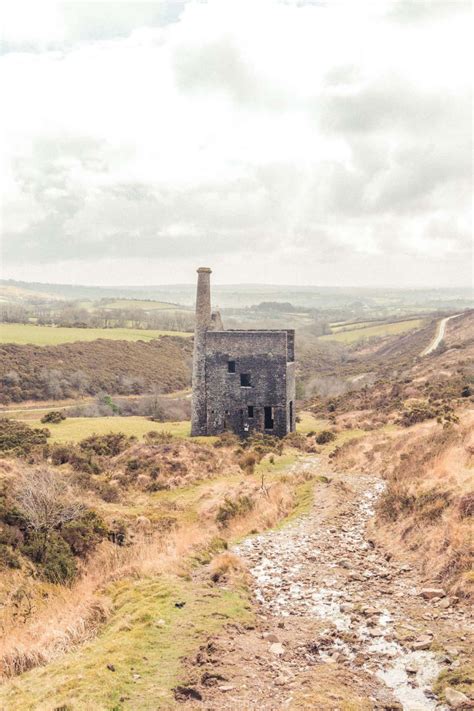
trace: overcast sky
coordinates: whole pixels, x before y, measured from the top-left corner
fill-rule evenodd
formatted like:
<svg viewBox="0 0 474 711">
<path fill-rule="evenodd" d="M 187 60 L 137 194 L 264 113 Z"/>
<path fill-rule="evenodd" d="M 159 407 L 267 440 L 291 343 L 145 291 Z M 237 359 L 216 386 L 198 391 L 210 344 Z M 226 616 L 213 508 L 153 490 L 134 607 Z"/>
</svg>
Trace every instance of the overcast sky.
<svg viewBox="0 0 474 711">
<path fill-rule="evenodd" d="M 196 266 L 211 265 L 215 281 L 356 286 L 468 286 L 471 278 L 471 238 L 470 3 L 456 0 L 351 0 L 347 3 L 330 0 L 234 0 L 131 2 L 7 2 L 3 4 L 3 33 L 0 59 L 2 108 L 2 277 L 28 280 L 93 284 L 155 284 L 194 281 Z"/>
</svg>

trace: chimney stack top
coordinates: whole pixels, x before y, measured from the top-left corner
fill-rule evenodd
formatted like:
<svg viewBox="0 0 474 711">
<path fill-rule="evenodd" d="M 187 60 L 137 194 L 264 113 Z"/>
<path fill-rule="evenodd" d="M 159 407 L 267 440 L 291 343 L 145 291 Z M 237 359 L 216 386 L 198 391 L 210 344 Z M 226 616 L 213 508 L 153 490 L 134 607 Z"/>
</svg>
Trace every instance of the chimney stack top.
<svg viewBox="0 0 474 711">
<path fill-rule="evenodd" d="M 198 274 L 199 273 L 212 273 L 212 270 L 208 267 L 201 267 L 197 269 Z"/>
</svg>

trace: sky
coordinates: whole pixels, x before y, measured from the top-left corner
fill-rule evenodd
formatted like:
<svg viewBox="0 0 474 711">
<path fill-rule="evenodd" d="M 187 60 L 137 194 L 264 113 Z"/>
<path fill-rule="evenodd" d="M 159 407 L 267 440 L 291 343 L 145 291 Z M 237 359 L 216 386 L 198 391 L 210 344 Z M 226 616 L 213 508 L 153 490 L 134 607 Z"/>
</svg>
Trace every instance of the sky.
<svg viewBox="0 0 474 711">
<path fill-rule="evenodd" d="M 31 281 L 107 285 L 146 285 L 194 282 L 197 266 L 212 266 L 215 282 L 353 286 L 470 286 L 472 277 L 471 54 L 471 3 L 458 0 L 188 0 L 159 0 L 151 2 L 62 2 L 8 0 L 2 4 L 0 151 L 1 277 Z"/>
</svg>

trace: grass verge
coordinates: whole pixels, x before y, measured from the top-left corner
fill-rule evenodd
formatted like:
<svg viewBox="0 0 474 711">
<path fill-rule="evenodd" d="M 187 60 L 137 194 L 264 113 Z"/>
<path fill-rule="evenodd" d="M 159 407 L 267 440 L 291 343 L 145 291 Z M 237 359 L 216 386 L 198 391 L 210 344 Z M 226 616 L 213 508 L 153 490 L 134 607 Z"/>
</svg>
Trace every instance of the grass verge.
<svg viewBox="0 0 474 711">
<path fill-rule="evenodd" d="M 244 623 L 253 619 L 245 588 L 224 589 L 209 585 L 194 583 L 175 575 L 164 575 L 157 578 L 119 581 L 109 591 L 115 610 L 100 636 L 77 651 L 45 667 L 33 670 L 3 685 L 0 691 L 0 706 L 11 711 L 50 711 L 59 708 L 71 711 L 93 708 L 97 711 L 125 711 L 139 708 L 144 710 L 175 708 L 172 688 L 179 682 L 182 671 L 182 660 L 194 650 L 210 635 L 215 633 L 229 621 Z"/>
</svg>

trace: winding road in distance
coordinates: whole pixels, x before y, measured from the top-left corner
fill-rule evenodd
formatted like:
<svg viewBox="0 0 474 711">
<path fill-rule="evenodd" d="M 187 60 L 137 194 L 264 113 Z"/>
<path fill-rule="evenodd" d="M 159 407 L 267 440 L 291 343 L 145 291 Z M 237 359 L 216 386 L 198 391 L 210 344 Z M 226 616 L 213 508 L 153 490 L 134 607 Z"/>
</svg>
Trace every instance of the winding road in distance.
<svg viewBox="0 0 474 711">
<path fill-rule="evenodd" d="M 456 314 L 451 316 L 441 319 L 438 325 L 436 334 L 434 338 L 427 348 L 424 349 L 421 354 L 422 357 L 428 355 L 434 351 L 439 346 L 445 335 L 446 327 L 447 322 L 463 314 Z"/>
</svg>

